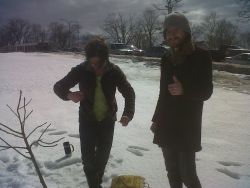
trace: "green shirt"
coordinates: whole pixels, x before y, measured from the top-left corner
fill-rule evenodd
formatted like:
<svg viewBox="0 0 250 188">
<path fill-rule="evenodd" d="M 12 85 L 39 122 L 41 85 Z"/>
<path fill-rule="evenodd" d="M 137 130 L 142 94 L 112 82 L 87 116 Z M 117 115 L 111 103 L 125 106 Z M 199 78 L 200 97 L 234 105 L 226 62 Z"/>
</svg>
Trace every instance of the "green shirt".
<svg viewBox="0 0 250 188">
<path fill-rule="evenodd" d="M 93 109 L 97 120 L 100 121 L 101 121 L 106 117 L 108 110 L 108 106 L 105 95 L 104 94 L 102 89 L 101 80 L 102 77 L 101 76 L 97 76 L 96 79 L 95 97 L 94 104 L 94 109 Z"/>
</svg>

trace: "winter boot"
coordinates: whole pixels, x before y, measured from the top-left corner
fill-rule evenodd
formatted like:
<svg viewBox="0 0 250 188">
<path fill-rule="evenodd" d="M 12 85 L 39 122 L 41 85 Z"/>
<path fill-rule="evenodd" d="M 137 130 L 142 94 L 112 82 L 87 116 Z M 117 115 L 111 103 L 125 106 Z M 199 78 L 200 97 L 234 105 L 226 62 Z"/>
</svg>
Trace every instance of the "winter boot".
<svg viewBox="0 0 250 188">
<path fill-rule="evenodd" d="M 102 188 L 98 185 L 100 185 L 97 173 L 95 172 L 97 171 L 91 171 L 84 169 L 84 170 L 86 177 L 89 187 L 90 188 Z"/>
</svg>

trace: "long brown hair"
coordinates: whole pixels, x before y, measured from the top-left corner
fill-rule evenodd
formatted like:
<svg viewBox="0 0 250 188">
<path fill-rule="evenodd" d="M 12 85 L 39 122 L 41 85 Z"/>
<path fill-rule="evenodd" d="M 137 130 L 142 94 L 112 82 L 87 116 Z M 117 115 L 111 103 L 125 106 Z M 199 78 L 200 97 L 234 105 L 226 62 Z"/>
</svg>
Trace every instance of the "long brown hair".
<svg viewBox="0 0 250 188">
<path fill-rule="evenodd" d="M 93 57 L 99 57 L 102 62 L 103 63 L 107 61 L 108 61 L 109 57 L 109 52 L 107 44 L 106 44 L 104 39 L 100 37 L 97 37 L 89 41 L 85 47 L 86 59 L 88 60 Z"/>
</svg>

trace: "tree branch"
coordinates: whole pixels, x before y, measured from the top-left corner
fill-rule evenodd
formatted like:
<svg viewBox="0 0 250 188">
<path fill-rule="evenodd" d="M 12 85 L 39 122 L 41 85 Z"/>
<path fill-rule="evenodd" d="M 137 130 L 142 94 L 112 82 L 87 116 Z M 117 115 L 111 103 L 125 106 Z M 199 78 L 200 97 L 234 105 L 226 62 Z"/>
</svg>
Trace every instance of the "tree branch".
<svg viewBox="0 0 250 188">
<path fill-rule="evenodd" d="M 35 141 L 34 141 L 30 144 L 30 148 L 32 148 L 33 145 L 38 144 L 38 140 Z"/>
<path fill-rule="evenodd" d="M 43 131 L 38 139 L 31 144 L 30 147 L 30 148 L 35 144 L 40 144 L 37 142 L 41 141 L 41 139 L 44 134 L 50 126 L 52 124 L 49 124 Z"/>
<path fill-rule="evenodd" d="M 20 106 L 19 110 L 23 108 L 24 108 L 24 106 L 26 107 L 29 105 L 32 100 L 31 98 L 25 105 L 21 107 Z"/>
<path fill-rule="evenodd" d="M 153 7 L 157 10 L 168 10 L 165 8 L 159 8 L 159 6 L 155 4 L 153 4 Z"/>
<path fill-rule="evenodd" d="M 65 138 L 66 137 L 63 137 L 59 139 L 52 142 L 45 142 L 41 140 L 40 141 L 41 143 L 49 145 L 52 144 L 56 143 Z"/>
<path fill-rule="evenodd" d="M 19 107 L 22 101 L 22 91 L 20 90 L 19 98 L 17 107 L 16 108 L 16 113 L 7 103 L 7 106 L 10 110 L 17 118 L 21 127 L 21 131 L 20 132 L 16 131 L 1 123 L 0 122 L 0 127 L 2 126 L 4 128 L 0 128 L 0 132 L 2 131 L 3 132 L 19 138 L 22 138 L 25 144 L 25 147 L 19 146 L 13 146 L 9 144 L 6 140 L 0 137 L 0 140 L 6 145 L 0 145 L 0 151 L 11 149 L 15 150 L 18 154 L 22 155 L 25 158 L 31 160 L 35 168 L 41 183 L 42 184 L 44 188 L 48 188 L 44 180 L 41 172 L 37 163 L 33 152 L 31 147 L 36 143 L 40 146 L 45 147 L 53 147 L 57 146 L 57 142 L 64 138 L 62 138 L 52 142 L 43 142 L 41 139 L 44 134 L 47 130 L 51 124 L 49 124 L 46 128 L 41 134 L 37 141 L 36 141 L 31 144 L 29 144 L 28 139 L 29 136 L 33 134 L 36 130 L 46 124 L 47 122 L 40 125 L 36 127 L 29 133 L 28 137 L 26 137 L 25 128 L 26 119 L 32 114 L 33 110 L 32 110 L 27 114 L 26 108 L 27 106 L 31 101 L 31 100 L 27 103 L 26 104 L 26 99 L 27 98 L 23 97 L 23 106 Z M 26 153 L 22 153 L 20 150 L 26 150 Z M 48 145 L 42 145 L 44 144 L 42 143 L 46 144 Z"/>
<path fill-rule="evenodd" d="M 41 138 L 45 132 L 46 132 L 49 127 L 50 127 L 51 123 L 43 130 L 43 131 L 38 139 L 38 141 L 42 139 Z"/>
<path fill-rule="evenodd" d="M 23 126 L 25 125 L 26 117 L 26 98 L 24 97 L 23 101 L 24 105 L 23 108 L 24 106 L 23 110 L 24 108 L 23 112 L 24 110 L 23 117 L 23 122 L 22 120 Z M 20 109 L 21 108 L 18 108 L 18 112 Z"/>
<path fill-rule="evenodd" d="M 24 125 L 22 119 L 21 121 L 21 116 L 19 112 L 20 102 L 21 104 L 22 91 L 20 90 L 19 98 L 17 107 L 16 111 L 17 113 L 17 117 L 19 121 L 21 128 L 23 137 L 24 135 L 25 137 L 24 129 Z"/>
<path fill-rule="evenodd" d="M 17 134 L 23 135 L 22 134 L 22 133 L 14 130 L 5 125 L 1 123 L 0 124 L 0 125 L 13 132 Z"/>
<path fill-rule="evenodd" d="M 38 126 L 30 132 L 28 136 L 27 137 L 28 139 L 31 134 L 32 136 L 32 132 L 33 133 L 39 128 L 48 123 L 46 122 Z"/>
<path fill-rule="evenodd" d="M 22 153 L 17 149 L 16 148 L 11 146 L 10 144 L 0 137 L 0 141 L 1 140 L 7 145 L 11 148 L 13 149 L 18 153 L 24 157 L 31 160 L 31 158 L 27 156 Z"/>
<path fill-rule="evenodd" d="M 15 134 L 7 131 L 3 129 L 0 128 L 0 131 L 5 132 L 7 134 L 9 134 L 19 138 L 23 138 L 23 137 Z"/>
<path fill-rule="evenodd" d="M 25 120 L 29 118 L 28 117 L 33 113 L 33 110 L 31 110 L 25 118 Z"/>
<path fill-rule="evenodd" d="M 18 117 L 18 116 L 11 107 L 7 104 L 8 105 L 6 105 L 15 116 Z"/>
<path fill-rule="evenodd" d="M 20 149 L 26 149 L 27 151 L 27 148 L 26 147 L 14 146 L 9 147 L 11 146 L 4 146 L 0 145 L 0 148 L 11 149 L 11 148 Z"/>
</svg>

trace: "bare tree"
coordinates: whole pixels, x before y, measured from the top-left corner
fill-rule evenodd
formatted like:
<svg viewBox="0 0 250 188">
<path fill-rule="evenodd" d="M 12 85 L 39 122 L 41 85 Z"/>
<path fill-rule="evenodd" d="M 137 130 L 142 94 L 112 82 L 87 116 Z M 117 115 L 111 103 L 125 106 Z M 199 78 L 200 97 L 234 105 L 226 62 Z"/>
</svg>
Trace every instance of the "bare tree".
<svg viewBox="0 0 250 188">
<path fill-rule="evenodd" d="M 160 27 L 160 23 L 158 19 L 159 16 L 158 15 L 155 11 L 155 10 L 150 9 L 146 9 L 143 13 L 142 18 L 142 27 L 147 37 L 148 41 L 148 47 L 152 47 L 154 42 L 154 38 L 157 31 L 159 31 Z"/>
<path fill-rule="evenodd" d="M 203 21 L 199 27 L 199 30 L 202 30 L 203 36 L 205 40 L 210 48 L 220 48 L 221 46 L 225 44 L 230 45 L 234 43 L 238 43 L 237 39 L 238 31 L 238 27 L 228 20 L 219 18 L 216 13 L 217 12 L 213 12 L 206 16 L 205 17 Z"/>
<path fill-rule="evenodd" d="M 125 17 L 120 14 L 118 14 L 118 24 L 121 36 L 121 38 L 123 43 L 128 44 L 130 43 L 134 36 L 134 31 L 135 27 L 134 18 L 133 16 Z"/>
<path fill-rule="evenodd" d="M 39 42 L 44 42 L 45 38 L 45 31 L 43 30 L 41 25 L 39 24 L 31 24 L 31 26 L 29 41 L 32 42 L 38 43 Z"/>
<path fill-rule="evenodd" d="M 147 36 L 145 33 L 142 22 L 143 21 L 138 19 L 135 24 L 136 26 L 134 32 L 133 44 L 137 47 L 139 47 L 141 49 L 146 49 L 148 45 Z"/>
<path fill-rule="evenodd" d="M 58 48 L 59 48 L 63 49 L 67 47 L 67 45 L 69 38 L 69 34 L 68 30 L 63 23 L 53 22 L 49 24 L 50 41 Z"/>
<path fill-rule="evenodd" d="M 201 25 L 201 27 L 204 33 L 204 38 L 206 42 L 207 42 L 209 47 L 215 48 L 216 46 L 216 29 L 219 17 L 218 17 L 216 12 L 211 12 L 209 15 L 205 16 L 203 21 Z"/>
<path fill-rule="evenodd" d="M 3 27 L 5 37 L 8 39 L 8 43 L 12 45 L 16 44 L 20 44 L 25 42 L 27 41 L 29 36 L 30 36 L 30 25 L 28 21 L 22 19 L 16 18 L 8 20 L 7 24 Z"/>
<path fill-rule="evenodd" d="M 5 27 L 3 26 L 1 27 L 0 28 L 0 47 L 7 46 L 9 42 L 9 37 Z"/>
<path fill-rule="evenodd" d="M 0 46 L 6 46 L 10 45 L 11 46 L 18 45 L 24 43 L 32 43 L 32 42 L 36 43 L 40 42 L 44 42 L 46 38 L 46 33 L 45 31 L 40 24 L 30 24 L 28 21 L 24 20 L 17 18 L 19 19 L 11 19 L 4 25 L 0 28 Z"/>
<path fill-rule="evenodd" d="M 161 0 L 163 1 L 163 5 L 161 5 L 153 4 L 153 6 L 156 10 L 160 10 L 165 12 L 166 10 L 167 14 L 170 14 L 171 13 L 179 7 L 181 6 L 181 1 L 183 0 Z"/>
<path fill-rule="evenodd" d="M 218 21 L 215 33 L 216 33 L 215 38 L 217 48 L 218 47 L 220 47 L 225 44 L 230 45 L 235 44 L 233 43 L 238 43 L 237 38 L 238 31 L 238 27 L 229 21 L 225 19 L 222 19 Z"/>
<path fill-rule="evenodd" d="M 120 42 L 120 36 L 118 26 L 118 22 L 116 18 L 116 14 L 115 13 L 111 13 L 110 15 L 109 13 L 105 19 L 104 23 L 102 27 L 102 30 L 107 34 L 109 38 L 115 42 Z"/>
<path fill-rule="evenodd" d="M 80 28 L 81 28 L 78 22 L 76 21 L 69 20 L 63 19 L 59 19 L 62 21 L 66 23 L 68 28 L 68 47 L 70 48 L 72 47 L 72 43 L 74 43 L 74 41 L 73 41 L 75 38 L 75 34 L 78 33 L 78 38 L 79 40 L 79 36 Z"/>
<path fill-rule="evenodd" d="M 61 138 L 51 142 L 46 142 L 43 137 L 46 132 L 50 126 L 51 124 L 47 125 L 47 126 L 40 134 L 40 136 L 31 142 L 29 140 L 38 129 L 46 125 L 48 123 L 46 122 L 44 123 L 35 127 L 32 131 L 27 134 L 25 130 L 25 128 L 26 122 L 28 118 L 33 112 L 33 110 L 27 112 L 27 106 L 30 104 L 31 100 L 27 102 L 25 97 L 22 97 L 22 91 L 20 91 L 19 98 L 17 106 L 15 110 L 8 105 L 7 106 L 17 119 L 20 126 L 20 130 L 15 130 L 9 126 L 2 123 L 0 123 L 0 131 L 6 134 L 14 137 L 23 141 L 24 142 L 24 146 L 18 146 L 10 144 L 1 134 L 0 139 L 3 142 L 0 146 L 0 151 L 11 149 L 15 150 L 18 154 L 22 155 L 25 158 L 31 160 L 34 166 L 40 181 L 40 182 L 44 188 L 47 188 L 46 184 L 43 178 L 42 174 L 40 170 L 34 154 L 32 150 L 32 146 L 37 145 L 44 147 L 55 147 L 59 141 L 63 139 L 64 138 Z"/>
<path fill-rule="evenodd" d="M 76 23 L 72 25 L 71 28 L 71 45 L 74 46 L 79 46 L 80 40 L 80 33 L 81 25 L 78 23 Z"/>
<path fill-rule="evenodd" d="M 133 40 L 135 27 L 135 20 L 133 16 L 126 17 L 119 13 L 118 14 L 114 13 L 112 13 L 107 16 L 102 27 L 103 31 L 107 34 L 110 39 L 115 42 L 121 42 L 127 44 L 128 44 Z"/>
<path fill-rule="evenodd" d="M 198 41 L 201 40 L 203 33 L 203 29 L 201 25 L 197 24 L 195 24 L 191 23 L 190 25 L 192 33 L 192 38 L 194 41 Z"/>
</svg>

